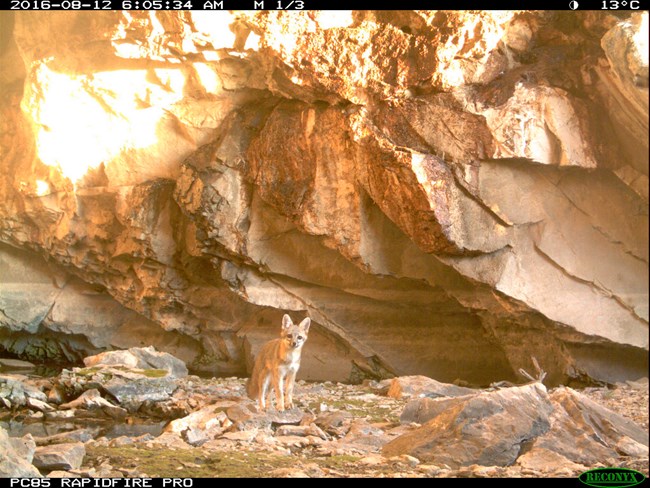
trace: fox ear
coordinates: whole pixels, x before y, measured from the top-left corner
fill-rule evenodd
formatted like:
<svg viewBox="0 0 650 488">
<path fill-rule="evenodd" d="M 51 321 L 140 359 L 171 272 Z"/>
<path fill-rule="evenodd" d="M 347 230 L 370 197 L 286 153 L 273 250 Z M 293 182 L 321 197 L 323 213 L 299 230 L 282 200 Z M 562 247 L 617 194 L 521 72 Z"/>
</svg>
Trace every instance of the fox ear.
<svg viewBox="0 0 650 488">
<path fill-rule="evenodd" d="M 309 329 L 311 323 L 311 319 L 308 317 L 307 317 L 300 323 L 299 327 L 303 329 L 305 333 L 307 333 Z"/>
<path fill-rule="evenodd" d="M 282 327 L 283 329 L 287 329 L 291 327 L 294 324 L 289 316 L 290 315 L 285 314 L 283 317 L 282 322 Z"/>
</svg>

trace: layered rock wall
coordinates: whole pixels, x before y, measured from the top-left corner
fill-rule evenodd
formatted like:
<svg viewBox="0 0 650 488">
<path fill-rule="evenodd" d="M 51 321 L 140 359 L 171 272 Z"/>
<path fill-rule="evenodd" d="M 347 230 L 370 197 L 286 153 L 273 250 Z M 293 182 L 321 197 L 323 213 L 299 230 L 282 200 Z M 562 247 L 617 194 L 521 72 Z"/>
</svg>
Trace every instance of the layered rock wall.
<svg viewBox="0 0 650 488">
<path fill-rule="evenodd" d="M 586 377 L 607 381 L 642 376 L 648 364 L 648 13 L 617 17 L 603 13 L 414 11 L 129 12 L 2 12 L 0 182 L 0 348 L 21 356 L 77 359 L 104 349 L 151 345 L 179 356 L 195 370 L 219 374 L 245 374 L 257 346 L 278 332 L 282 313 L 314 320 L 301 371 L 304 378 L 350 380 L 394 374 L 424 374 L 445 381 L 461 379 L 475 384 L 510 378 L 535 355 L 555 383 Z"/>
</svg>

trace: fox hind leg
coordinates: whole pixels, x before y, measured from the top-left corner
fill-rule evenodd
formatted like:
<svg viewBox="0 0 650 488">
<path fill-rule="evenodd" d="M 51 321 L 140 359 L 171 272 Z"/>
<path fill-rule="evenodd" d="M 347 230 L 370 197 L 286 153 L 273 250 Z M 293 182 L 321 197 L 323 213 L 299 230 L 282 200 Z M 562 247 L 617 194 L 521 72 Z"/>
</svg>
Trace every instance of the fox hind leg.
<svg viewBox="0 0 650 488">
<path fill-rule="evenodd" d="M 260 386 L 261 386 L 258 396 L 258 403 L 260 411 L 265 411 L 269 403 L 271 390 L 270 385 L 271 379 L 269 374 L 265 374 L 263 378 Z"/>
</svg>

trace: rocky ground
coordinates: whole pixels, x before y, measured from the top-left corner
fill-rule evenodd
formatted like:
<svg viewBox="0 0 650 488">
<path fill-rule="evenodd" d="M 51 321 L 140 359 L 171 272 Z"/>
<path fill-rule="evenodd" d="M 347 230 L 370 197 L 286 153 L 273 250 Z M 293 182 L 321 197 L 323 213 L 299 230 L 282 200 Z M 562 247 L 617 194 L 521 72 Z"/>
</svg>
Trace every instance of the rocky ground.
<svg viewBox="0 0 650 488">
<path fill-rule="evenodd" d="M 188 375 L 181 362 L 149 348 L 87 359 L 85 368 L 74 368 L 49 379 L 0 371 L 0 443 L 9 456 L 0 463 L 0 471 L 4 476 L 159 477 L 351 477 L 503 477 L 576 476 L 590 468 L 602 466 L 626 466 L 648 474 L 648 379 L 579 391 L 567 388 L 547 389 L 539 383 L 508 387 L 471 390 L 421 377 L 403 377 L 382 382 L 368 381 L 360 385 L 297 382 L 294 410 L 262 413 L 245 397 L 244 378 L 209 379 Z M 442 442 L 446 449 L 435 449 L 435 442 Z M 465 457 L 471 451 L 476 459 Z"/>
</svg>

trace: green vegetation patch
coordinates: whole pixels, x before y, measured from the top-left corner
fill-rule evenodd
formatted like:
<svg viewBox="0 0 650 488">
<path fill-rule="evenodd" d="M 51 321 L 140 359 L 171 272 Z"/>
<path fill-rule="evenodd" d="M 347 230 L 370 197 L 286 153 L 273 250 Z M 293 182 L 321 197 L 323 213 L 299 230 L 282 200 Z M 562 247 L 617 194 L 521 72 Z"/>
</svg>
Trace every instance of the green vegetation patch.
<svg viewBox="0 0 650 488">
<path fill-rule="evenodd" d="M 90 367 L 88 368 L 80 368 L 75 370 L 73 374 L 78 376 L 87 377 L 92 376 L 98 373 L 104 369 L 101 367 Z"/>
<path fill-rule="evenodd" d="M 160 378 L 168 376 L 168 371 L 163 369 L 148 369 L 144 370 L 137 370 L 133 372 L 138 373 L 150 378 Z"/>
<path fill-rule="evenodd" d="M 273 471 L 282 468 L 304 469 L 310 464 L 315 464 L 323 470 L 323 474 L 328 476 L 359 475 L 370 472 L 375 473 L 392 473 L 396 468 L 388 464 L 384 466 L 369 466 L 358 463 L 362 456 L 345 455 L 323 456 L 285 456 L 263 451 L 219 451 L 196 448 L 179 449 L 151 448 L 146 449 L 132 446 L 124 447 L 88 447 L 84 466 L 97 466 L 106 461 L 116 469 L 134 469 L 151 477 L 178 477 L 235 478 L 244 477 L 259 478 L 274 477 Z"/>
<path fill-rule="evenodd" d="M 295 459 L 262 452 L 216 451 L 207 451 L 199 448 L 175 449 L 156 448 L 152 449 L 142 449 L 135 447 L 89 447 L 84 464 L 97 465 L 106 460 L 115 468 L 135 469 L 151 477 L 269 477 L 272 470 L 280 468 L 291 467 L 295 464 Z"/>
</svg>

